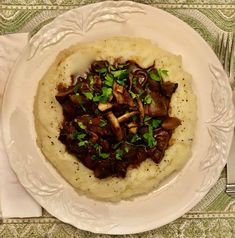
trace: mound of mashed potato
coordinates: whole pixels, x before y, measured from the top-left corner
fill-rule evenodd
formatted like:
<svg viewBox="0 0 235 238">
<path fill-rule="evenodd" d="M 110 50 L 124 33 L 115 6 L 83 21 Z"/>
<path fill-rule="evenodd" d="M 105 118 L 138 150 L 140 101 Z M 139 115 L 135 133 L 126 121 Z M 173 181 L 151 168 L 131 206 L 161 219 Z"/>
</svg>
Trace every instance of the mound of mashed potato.
<svg viewBox="0 0 235 238">
<path fill-rule="evenodd" d="M 186 72 L 182 69 L 182 65 L 181 56 L 177 56 L 166 51 L 158 47 L 149 40 L 138 38 L 115 37 L 104 40 L 97 41 L 89 43 L 80 43 L 69 48 L 60 53 L 55 60 L 39 83 L 34 105 L 35 124 L 37 135 L 37 141 L 38 145 L 48 161 L 53 165 L 66 181 L 70 183 L 79 193 L 98 200 L 115 201 L 132 198 L 137 195 L 150 192 L 156 188 L 162 180 L 173 172 L 182 168 L 185 163 L 190 159 L 191 155 L 196 123 L 196 98 L 193 92 L 191 75 Z M 58 139 L 60 132 L 60 127 L 63 120 L 62 108 L 54 96 L 58 93 L 57 88 L 58 83 L 71 84 L 71 74 L 82 73 L 87 69 L 93 60 L 107 60 L 112 63 L 116 58 L 122 58 L 124 61 L 129 60 L 134 60 L 142 67 L 149 67 L 155 60 L 155 67 L 168 70 L 168 76 L 164 79 L 178 84 L 178 87 L 171 100 L 170 116 L 179 118 L 181 121 L 181 125 L 175 129 L 170 141 L 170 145 L 166 151 L 163 159 L 158 165 L 149 159 L 145 160 L 138 168 L 129 169 L 125 178 L 110 177 L 103 179 L 99 179 L 95 177 L 92 171 L 87 168 L 72 155 L 67 152 L 64 145 Z"/>
</svg>

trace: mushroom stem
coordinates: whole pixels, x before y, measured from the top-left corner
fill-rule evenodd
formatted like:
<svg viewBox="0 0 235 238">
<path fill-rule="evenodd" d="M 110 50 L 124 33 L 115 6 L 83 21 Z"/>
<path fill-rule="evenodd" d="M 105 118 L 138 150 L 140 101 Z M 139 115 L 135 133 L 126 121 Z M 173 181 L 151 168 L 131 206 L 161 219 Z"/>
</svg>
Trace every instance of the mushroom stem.
<svg viewBox="0 0 235 238">
<path fill-rule="evenodd" d="M 117 118 L 117 119 L 119 123 L 123 122 L 127 120 L 133 116 L 139 114 L 139 112 L 137 111 L 132 111 L 134 112 L 130 112 L 123 115 Z"/>
<path fill-rule="evenodd" d="M 108 109 L 112 108 L 113 105 L 110 103 L 99 103 L 98 105 L 98 109 L 103 112 L 104 111 L 108 110 Z"/>
<path fill-rule="evenodd" d="M 127 126 L 129 130 L 130 133 L 135 134 L 137 133 L 138 126 L 137 122 L 133 121 L 131 122 L 127 125 Z"/>
<path fill-rule="evenodd" d="M 106 114 L 107 118 L 111 124 L 111 129 L 112 127 L 113 132 L 115 135 L 118 141 L 121 141 L 123 139 L 123 135 L 122 128 L 121 128 L 118 120 L 112 112 L 111 111 Z"/>
<path fill-rule="evenodd" d="M 137 98 L 138 107 L 140 115 L 140 124 L 142 125 L 144 121 L 144 108 L 140 98 Z"/>
</svg>

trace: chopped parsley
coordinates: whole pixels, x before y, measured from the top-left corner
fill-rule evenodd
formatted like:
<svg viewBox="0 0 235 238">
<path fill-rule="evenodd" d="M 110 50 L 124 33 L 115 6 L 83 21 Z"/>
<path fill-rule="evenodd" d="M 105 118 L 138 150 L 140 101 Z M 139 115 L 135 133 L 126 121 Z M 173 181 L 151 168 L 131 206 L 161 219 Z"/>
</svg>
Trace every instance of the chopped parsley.
<svg viewBox="0 0 235 238">
<path fill-rule="evenodd" d="M 100 153 L 99 156 L 100 158 L 105 159 L 109 157 L 111 155 L 108 153 Z"/>
<path fill-rule="evenodd" d="M 83 133 L 78 133 L 76 138 L 80 140 L 84 139 L 85 138 L 87 134 Z"/>
<path fill-rule="evenodd" d="M 123 154 L 124 154 L 122 150 L 118 149 L 117 149 L 115 153 L 116 153 L 115 156 L 116 159 L 118 160 L 122 160 Z"/>
<path fill-rule="evenodd" d="M 90 142 L 86 141 L 80 141 L 78 144 L 79 147 L 85 146 Z"/>
<path fill-rule="evenodd" d="M 148 128 L 148 132 L 146 132 L 143 136 L 147 141 L 148 146 L 151 148 L 154 148 L 152 147 L 156 146 L 156 141 L 154 137 L 153 136 L 153 129 L 152 125 L 149 125 Z"/>
<path fill-rule="evenodd" d="M 107 68 L 103 67 L 105 68 L 95 69 L 96 73 L 97 72 L 101 74 L 103 74 L 107 73 Z"/>
<path fill-rule="evenodd" d="M 131 91 L 129 91 L 130 94 L 133 99 L 137 98 L 138 95 Z"/>
<path fill-rule="evenodd" d="M 129 152 L 129 148 L 126 146 L 125 148 L 124 146 L 124 150 L 127 154 Z"/>
<path fill-rule="evenodd" d="M 90 89 L 91 88 L 93 88 L 94 84 L 94 77 L 91 75 L 88 76 L 89 82 Z"/>
<path fill-rule="evenodd" d="M 127 73 L 128 74 L 126 69 L 121 70 L 111 71 L 111 72 L 115 78 L 119 78 L 124 76 L 125 74 L 125 77 Z"/>
<path fill-rule="evenodd" d="M 151 120 L 151 117 L 147 115 L 145 115 L 144 118 L 144 122 L 147 124 L 148 121 Z"/>
<path fill-rule="evenodd" d="M 85 130 L 86 128 L 86 127 L 82 122 L 78 122 L 78 125 L 80 128 Z"/>
<path fill-rule="evenodd" d="M 153 119 L 152 121 L 152 125 L 153 129 L 158 128 L 160 126 L 161 122 L 161 120 L 157 119 Z"/>
<path fill-rule="evenodd" d="M 93 99 L 94 102 L 99 102 L 106 103 L 111 95 L 112 95 L 112 88 L 104 87 L 102 89 L 102 94 L 98 96 L 94 96 Z"/>
<path fill-rule="evenodd" d="M 158 69 L 158 75 L 162 78 L 166 76 L 168 76 L 168 70 L 160 69 Z"/>
<path fill-rule="evenodd" d="M 147 95 L 144 99 L 144 101 L 143 99 L 144 104 L 151 104 L 152 100 L 152 97 L 149 95 Z"/>
<path fill-rule="evenodd" d="M 124 86 L 126 81 L 127 81 L 128 74 L 128 70 L 124 69 L 121 70 L 111 71 L 112 75 L 114 76 L 116 81 L 117 81 L 117 83 L 123 86 Z"/>
<path fill-rule="evenodd" d="M 158 68 L 160 69 L 156 70 L 152 70 L 152 69 L 149 71 L 148 72 L 149 77 L 153 80 L 156 81 L 160 82 L 163 77 L 168 76 L 168 71 L 163 69 Z"/>
<path fill-rule="evenodd" d="M 153 80 L 156 81 L 160 82 L 161 80 L 157 72 L 155 72 L 151 70 L 151 71 L 148 72 L 149 77 Z"/>
<path fill-rule="evenodd" d="M 135 134 L 131 139 L 131 143 L 137 142 L 137 141 L 141 140 L 141 137 L 137 134 Z"/>
<path fill-rule="evenodd" d="M 78 92 L 78 84 L 75 85 L 73 90 L 74 94 L 77 94 Z"/>
<path fill-rule="evenodd" d="M 92 100 L 93 98 L 93 94 L 90 92 L 83 92 L 83 93 L 87 99 L 88 99 Z"/>
<path fill-rule="evenodd" d="M 135 116 L 132 116 L 133 121 L 137 121 L 138 120 L 138 116 L 137 115 L 133 115 Z"/>
<path fill-rule="evenodd" d="M 102 127 L 105 127 L 107 125 L 107 121 L 103 119 L 101 119 L 99 124 L 101 128 Z"/>
<path fill-rule="evenodd" d="M 117 143 L 112 146 L 113 149 L 117 149 L 123 142 L 124 141 L 121 141 Z"/>
<path fill-rule="evenodd" d="M 114 76 L 112 74 L 108 74 L 105 76 L 105 80 L 104 84 L 107 86 L 112 87 L 113 85 L 114 80 Z"/>
</svg>

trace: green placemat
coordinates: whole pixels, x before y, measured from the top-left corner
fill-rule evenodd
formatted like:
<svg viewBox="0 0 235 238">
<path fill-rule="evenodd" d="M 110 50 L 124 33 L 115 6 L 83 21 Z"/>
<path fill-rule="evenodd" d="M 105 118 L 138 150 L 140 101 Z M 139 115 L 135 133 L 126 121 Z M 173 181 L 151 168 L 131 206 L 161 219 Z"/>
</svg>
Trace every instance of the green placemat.
<svg viewBox="0 0 235 238">
<path fill-rule="evenodd" d="M 235 237 L 235 200 L 225 193 L 226 175 L 224 171 L 216 184 L 202 201 L 187 214 L 173 222 L 167 225 L 152 231 L 134 235 L 127 235 L 124 237 L 173 238 L 177 237 L 184 238 L 230 238 Z M 214 46 L 217 35 L 226 32 L 231 32 L 235 30 L 235 0 L 174 0 L 142 0 L 137 2 L 148 4 L 162 9 L 176 16 L 189 24 L 212 46 Z M 33 34 L 38 31 L 41 27 L 52 20 L 58 15 L 72 8 L 99 1 L 88 0 L 0 0 L 0 34 L 19 32 L 30 32 Z M 90 237 L 101 238 L 112 237 L 108 235 L 99 235 L 79 230 L 67 224 L 65 224 L 53 217 L 44 210 L 42 218 L 20 219 L 8 219 L 0 220 L 0 238 L 25 237 L 32 238 L 36 237 L 67 238 L 78 237 L 85 238 Z"/>
</svg>

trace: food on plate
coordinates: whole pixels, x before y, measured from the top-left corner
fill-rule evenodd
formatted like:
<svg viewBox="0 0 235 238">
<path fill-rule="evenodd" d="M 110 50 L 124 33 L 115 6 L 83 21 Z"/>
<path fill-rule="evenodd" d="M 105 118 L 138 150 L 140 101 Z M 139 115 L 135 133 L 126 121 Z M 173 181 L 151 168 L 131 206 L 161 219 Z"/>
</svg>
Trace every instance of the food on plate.
<svg viewBox="0 0 235 238">
<path fill-rule="evenodd" d="M 37 142 L 46 158 L 50 161 L 62 176 L 79 192 L 96 199 L 115 201 L 130 198 L 136 195 L 149 192 L 158 186 L 159 182 L 176 170 L 180 170 L 191 155 L 196 119 L 196 99 L 192 89 L 192 83 L 191 76 L 182 69 L 181 57 L 169 53 L 147 40 L 138 38 L 115 37 L 109 39 L 88 43 L 80 43 L 69 48 L 60 53 L 39 84 L 34 106 L 35 121 L 37 136 Z"/>
<path fill-rule="evenodd" d="M 140 67 L 136 62 L 132 61 L 121 62 L 120 57 L 111 64 L 107 61 L 103 60 L 94 61 L 84 75 L 71 75 L 72 81 L 70 85 L 59 84 L 56 98 L 63 110 L 64 121 L 61 126 L 59 139 L 66 147 L 67 151 L 77 157 L 80 162 L 88 168 L 94 171 L 94 176 L 101 179 L 111 176 L 122 177 L 124 178 L 128 169 L 137 168 L 142 162 L 148 158 L 152 159 L 156 163 L 160 163 L 168 146 L 169 141 L 174 129 L 178 127 L 181 123 L 179 119 L 168 115 L 170 100 L 178 85 L 169 81 L 163 82 L 164 75 L 167 75 L 167 71 L 155 68 L 154 64 L 145 69 Z"/>
</svg>

